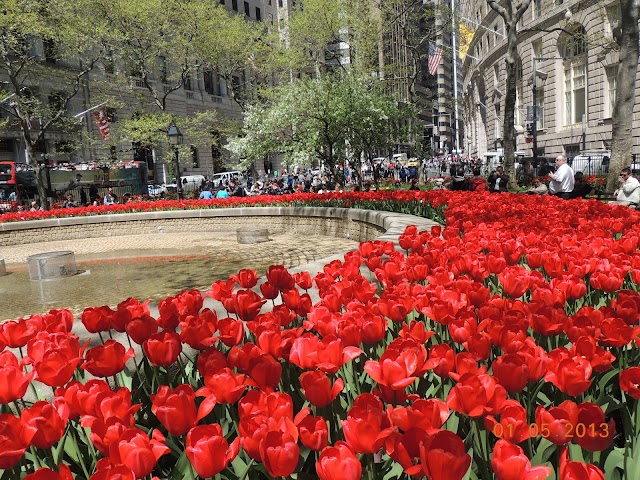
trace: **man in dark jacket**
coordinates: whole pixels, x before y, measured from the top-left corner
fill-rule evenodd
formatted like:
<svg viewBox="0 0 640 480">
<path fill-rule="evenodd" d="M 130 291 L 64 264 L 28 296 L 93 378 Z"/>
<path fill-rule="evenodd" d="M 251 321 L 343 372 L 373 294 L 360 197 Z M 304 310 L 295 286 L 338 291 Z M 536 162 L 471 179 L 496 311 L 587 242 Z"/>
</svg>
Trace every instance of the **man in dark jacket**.
<svg viewBox="0 0 640 480">
<path fill-rule="evenodd" d="M 508 191 L 508 185 L 509 177 L 505 174 L 502 166 L 498 166 L 495 171 L 490 174 L 487 181 L 490 192 L 502 193 Z"/>
<path fill-rule="evenodd" d="M 230 184 L 230 191 L 229 195 L 232 197 L 244 197 L 245 195 L 245 191 L 243 186 L 238 184 L 235 180 L 231 180 L 229 186 Z"/>
</svg>

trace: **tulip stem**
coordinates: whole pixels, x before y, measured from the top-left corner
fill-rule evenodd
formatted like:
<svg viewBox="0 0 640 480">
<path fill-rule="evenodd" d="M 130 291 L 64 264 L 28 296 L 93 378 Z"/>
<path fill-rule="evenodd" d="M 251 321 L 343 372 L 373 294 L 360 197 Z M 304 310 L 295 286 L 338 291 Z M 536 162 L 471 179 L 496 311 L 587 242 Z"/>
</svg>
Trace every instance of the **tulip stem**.
<svg viewBox="0 0 640 480">
<path fill-rule="evenodd" d="M 73 431 L 71 436 L 75 451 L 77 452 L 78 458 L 78 462 L 80 465 L 87 480 L 90 476 L 88 471 L 87 470 L 84 459 L 82 458 L 81 454 L 76 437 L 75 432 L 74 433 Z M 87 437 L 87 444 L 91 444 L 91 443 Z M 93 459 L 95 463 L 95 455 Z"/>
</svg>

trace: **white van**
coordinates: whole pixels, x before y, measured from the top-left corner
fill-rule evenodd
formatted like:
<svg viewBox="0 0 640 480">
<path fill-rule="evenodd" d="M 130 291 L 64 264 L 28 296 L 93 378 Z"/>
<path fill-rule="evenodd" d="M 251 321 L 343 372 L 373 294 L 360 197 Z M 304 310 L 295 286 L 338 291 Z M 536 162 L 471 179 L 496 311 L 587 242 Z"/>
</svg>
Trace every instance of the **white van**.
<svg viewBox="0 0 640 480">
<path fill-rule="evenodd" d="M 393 163 L 399 163 L 404 164 L 406 163 L 408 158 L 407 153 L 398 153 L 393 155 L 392 159 Z"/>
<path fill-rule="evenodd" d="M 205 184 L 206 180 L 203 175 L 185 175 L 181 177 L 182 188 L 183 192 L 199 191 L 201 187 Z"/>
<path fill-rule="evenodd" d="M 598 175 L 600 176 L 608 174 L 611 155 L 611 151 L 601 150 L 593 150 L 591 151 L 584 151 L 572 158 L 568 159 L 568 163 L 575 173 L 579 171 L 588 176 L 591 175 Z"/>
<path fill-rule="evenodd" d="M 241 182 L 243 181 L 244 177 L 241 171 L 229 171 L 227 172 L 223 172 L 217 173 L 211 176 L 210 180 L 212 183 L 214 188 L 218 188 L 227 183 L 234 178 Z"/>
</svg>

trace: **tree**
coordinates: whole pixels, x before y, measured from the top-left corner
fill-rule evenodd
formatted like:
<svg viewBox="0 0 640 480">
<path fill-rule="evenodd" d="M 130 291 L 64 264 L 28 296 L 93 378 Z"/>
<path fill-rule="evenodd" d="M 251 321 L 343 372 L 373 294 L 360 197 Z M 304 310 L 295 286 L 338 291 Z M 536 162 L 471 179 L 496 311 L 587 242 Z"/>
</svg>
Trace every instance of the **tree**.
<svg viewBox="0 0 640 480">
<path fill-rule="evenodd" d="M 503 124 L 504 167 L 512 185 L 516 185 L 515 158 L 515 138 L 514 131 L 516 95 L 517 66 L 520 60 L 517 48 L 518 44 L 517 33 L 517 25 L 532 0 L 487 0 L 489 7 L 504 19 L 507 44 L 505 56 L 506 76 L 506 85 Z"/>
<path fill-rule="evenodd" d="M 612 117 L 612 153 L 607 183 L 607 191 L 614 191 L 619 185 L 618 180 L 621 170 L 629 164 L 628 153 L 633 151 L 633 120 L 634 116 L 636 76 L 638 65 L 638 60 L 640 53 L 638 23 L 640 19 L 640 0 L 620 0 L 620 10 L 625 14 L 621 15 L 620 28 L 614 29 L 615 39 L 619 46 L 619 63 L 617 77 L 617 88 Z"/>
<path fill-rule="evenodd" d="M 285 157 L 285 163 L 303 165 L 319 159 L 336 182 L 343 183 L 343 178 L 339 176 L 339 166 L 350 155 L 355 165 L 359 165 L 362 152 L 371 157 L 377 148 L 385 148 L 396 140 L 400 131 L 399 120 L 405 114 L 394 100 L 384 95 L 379 84 L 375 85 L 372 80 L 347 74 L 326 74 L 319 79 L 304 78 L 276 88 L 268 104 L 251 106 L 246 113 L 243 131 L 244 136 L 231 141 L 228 146 L 246 165 L 273 152 L 281 152 Z"/>
<path fill-rule="evenodd" d="M 207 0 L 140 0 L 133 2 L 126 0 L 93 0 L 110 33 L 110 37 L 105 40 L 105 49 L 112 53 L 116 76 L 120 81 L 118 87 L 136 99 L 132 106 L 135 110 L 133 117 L 120 122 L 114 134 L 151 149 L 154 157 L 159 146 L 166 152 L 164 160 L 177 171 L 176 161 L 183 162 L 191 158 L 190 145 L 198 140 L 205 142 L 213 126 L 217 127 L 218 119 L 214 112 L 203 112 L 190 117 L 169 112 L 169 103 L 179 89 L 197 90 L 197 76 L 202 65 L 197 47 L 201 27 L 200 17 L 210 10 L 221 11 L 219 6 L 212 7 Z M 178 159 L 168 145 L 167 130 L 171 121 L 175 121 L 190 143 L 180 148 Z M 188 128 L 196 124 L 200 128 Z"/>
<path fill-rule="evenodd" d="M 12 115 L 8 125 L 19 129 L 28 162 L 34 170 L 40 204 L 45 209 L 49 208 L 44 176 L 45 163 L 37 160 L 35 153 L 49 132 L 66 133 L 78 131 L 79 122 L 68 116 L 67 110 L 71 101 L 82 88 L 87 76 L 103 54 L 100 43 L 105 34 L 104 25 L 96 14 L 91 0 L 5 0 L 0 11 L 0 71 L 5 74 L 8 81 L 0 87 L 0 108 Z M 34 79 L 39 79 L 39 85 L 35 83 Z M 43 97 L 47 93 L 47 102 Z"/>
</svg>

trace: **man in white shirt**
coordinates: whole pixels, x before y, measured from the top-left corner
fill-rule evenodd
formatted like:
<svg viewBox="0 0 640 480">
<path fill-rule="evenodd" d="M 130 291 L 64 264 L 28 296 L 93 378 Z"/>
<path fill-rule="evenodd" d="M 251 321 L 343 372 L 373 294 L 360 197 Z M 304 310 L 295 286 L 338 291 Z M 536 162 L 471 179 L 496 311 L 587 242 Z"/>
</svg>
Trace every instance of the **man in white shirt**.
<svg viewBox="0 0 640 480">
<path fill-rule="evenodd" d="M 623 168 L 619 180 L 622 186 L 613 193 L 616 197 L 616 202 L 611 202 L 620 205 L 635 207 L 640 203 L 640 182 L 631 173 L 630 168 Z"/>
<path fill-rule="evenodd" d="M 571 167 L 567 163 L 566 157 L 563 155 L 557 155 L 555 162 L 557 168 L 555 173 L 549 173 L 550 182 L 549 185 L 549 193 L 565 199 L 569 199 L 574 188 L 574 173 Z"/>
</svg>

